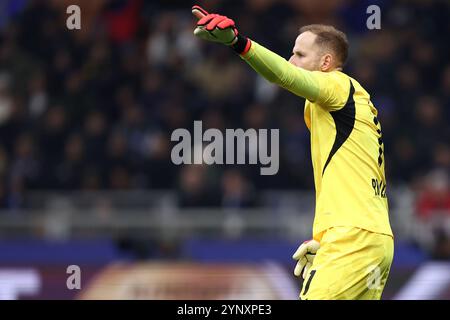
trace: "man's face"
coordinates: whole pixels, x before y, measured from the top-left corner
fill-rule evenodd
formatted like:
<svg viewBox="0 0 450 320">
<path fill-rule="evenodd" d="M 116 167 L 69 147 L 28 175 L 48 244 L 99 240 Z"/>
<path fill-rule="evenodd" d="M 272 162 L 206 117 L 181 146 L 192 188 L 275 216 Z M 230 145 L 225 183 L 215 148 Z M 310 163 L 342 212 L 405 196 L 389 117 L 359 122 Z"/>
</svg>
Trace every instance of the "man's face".
<svg viewBox="0 0 450 320">
<path fill-rule="evenodd" d="M 320 71 L 320 62 L 322 54 L 319 46 L 315 42 L 317 36 L 311 32 L 307 31 L 300 34 L 297 38 L 293 49 L 293 53 L 289 61 L 292 64 L 298 67 L 311 71 Z"/>
</svg>

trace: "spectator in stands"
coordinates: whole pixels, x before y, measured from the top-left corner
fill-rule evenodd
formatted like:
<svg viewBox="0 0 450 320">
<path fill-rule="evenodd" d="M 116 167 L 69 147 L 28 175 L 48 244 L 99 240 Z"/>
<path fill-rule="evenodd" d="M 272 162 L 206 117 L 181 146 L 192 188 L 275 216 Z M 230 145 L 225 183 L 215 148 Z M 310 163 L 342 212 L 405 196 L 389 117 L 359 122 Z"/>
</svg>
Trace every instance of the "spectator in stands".
<svg viewBox="0 0 450 320">
<path fill-rule="evenodd" d="M 448 171 L 443 169 L 430 172 L 425 178 L 423 182 L 423 187 L 419 194 L 416 206 L 419 220 L 423 224 L 429 226 L 429 229 L 433 238 L 433 244 L 432 253 L 435 258 L 450 258 L 450 188 Z"/>
<path fill-rule="evenodd" d="M 194 120 L 202 119 L 207 127 L 228 128 L 280 128 L 280 171 L 276 177 L 262 177 L 249 171 L 252 188 L 242 188 L 243 199 L 266 188 L 287 189 L 310 189 L 314 187 L 307 153 L 309 140 L 301 109 L 290 94 L 273 88 L 259 79 L 223 48 L 204 47 L 192 37 L 192 20 L 183 3 L 172 3 L 169 11 L 165 2 L 134 0 L 94 1 L 78 0 L 84 9 L 82 32 L 70 31 L 60 26 L 67 16 L 65 9 L 70 1 L 22 1 L 12 10 L 8 5 L 7 18 L 0 21 L 0 143 L 5 153 L 4 194 L 21 196 L 30 190 L 56 188 L 91 190 L 124 188 L 128 189 L 151 188 L 180 189 L 180 205 L 221 205 L 221 197 L 208 192 L 243 182 L 234 174 L 226 174 L 221 183 L 221 171 L 231 169 L 212 165 L 207 171 L 173 165 L 170 160 L 170 137 L 173 130 L 179 128 L 191 129 Z M 397 13 L 405 19 L 385 18 L 381 32 L 368 31 L 364 23 L 358 24 L 352 17 L 366 14 L 364 5 L 355 6 L 353 1 L 344 1 L 323 6 L 317 11 L 317 4 L 287 1 L 245 1 L 239 4 L 239 11 L 244 17 L 241 28 L 256 36 L 263 33 L 269 47 L 288 56 L 287 41 L 266 34 L 265 26 L 270 26 L 276 17 L 283 17 L 283 37 L 294 39 L 298 31 L 298 21 L 320 20 L 334 23 L 347 31 L 357 44 L 346 68 L 377 94 L 373 98 L 382 119 L 387 161 L 387 177 L 391 185 L 411 184 L 417 177 L 433 168 L 449 169 L 449 142 L 450 65 L 442 66 L 450 51 L 448 42 L 442 41 L 450 8 L 436 3 L 415 2 L 415 7 L 427 11 L 426 15 L 402 3 L 385 3 L 383 10 Z M 237 3 L 218 0 L 211 4 L 215 10 L 236 12 Z M 216 75 L 219 64 L 221 77 L 211 82 L 211 75 Z M 29 142 L 24 142 L 24 136 L 31 137 Z M 79 169 L 78 179 L 72 175 Z M 409 36 L 404 36 L 404 30 L 409 30 Z"/>
<path fill-rule="evenodd" d="M 212 184 L 210 184 L 207 174 L 207 165 L 185 165 L 181 170 L 180 174 L 179 189 L 178 193 L 179 197 L 179 207 L 184 208 L 216 207 L 220 206 L 220 201 L 218 193 Z"/>
<path fill-rule="evenodd" d="M 228 209 L 243 209 L 250 208 L 256 206 L 257 202 L 255 192 L 249 181 L 247 180 L 239 170 L 235 169 L 229 169 L 224 172 L 222 178 L 222 189 L 221 193 L 222 197 L 222 207 Z"/>
</svg>

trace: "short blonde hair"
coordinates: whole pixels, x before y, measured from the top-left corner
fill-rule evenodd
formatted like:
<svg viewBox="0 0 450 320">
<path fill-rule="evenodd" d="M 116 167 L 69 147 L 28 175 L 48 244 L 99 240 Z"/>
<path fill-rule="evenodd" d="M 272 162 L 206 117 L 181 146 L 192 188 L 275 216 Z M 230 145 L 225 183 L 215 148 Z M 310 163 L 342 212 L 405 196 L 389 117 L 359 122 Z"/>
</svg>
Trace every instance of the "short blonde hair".
<svg viewBox="0 0 450 320">
<path fill-rule="evenodd" d="M 299 31 L 301 34 L 308 31 L 316 35 L 317 35 L 316 42 L 317 44 L 333 51 L 336 56 L 337 60 L 339 64 L 338 67 L 344 66 L 347 60 L 348 56 L 348 50 L 349 46 L 348 42 L 347 37 L 342 31 L 338 30 L 330 25 L 316 24 L 312 24 L 301 27 Z"/>
</svg>

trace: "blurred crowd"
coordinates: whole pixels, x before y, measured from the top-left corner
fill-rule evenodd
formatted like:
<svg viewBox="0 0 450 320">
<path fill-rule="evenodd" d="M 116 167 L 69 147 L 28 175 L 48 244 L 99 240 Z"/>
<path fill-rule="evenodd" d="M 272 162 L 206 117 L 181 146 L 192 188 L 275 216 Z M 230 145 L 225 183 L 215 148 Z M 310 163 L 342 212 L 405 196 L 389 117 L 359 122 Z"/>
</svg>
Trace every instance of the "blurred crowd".
<svg viewBox="0 0 450 320">
<path fill-rule="evenodd" d="M 192 34 L 195 22 L 190 12 L 191 3 L 184 1 L 103 0 L 88 1 L 2 0 L 0 20 L 0 204 L 1 208 L 22 208 L 25 193 L 30 190 L 104 190 L 165 189 L 178 190 L 180 207 L 206 206 L 249 207 L 258 205 L 258 189 L 313 189 L 313 182 L 309 146 L 309 134 L 303 122 L 303 100 L 262 80 L 228 48 L 199 41 Z M 350 58 L 345 71 L 359 81 L 371 94 L 382 124 L 387 176 L 390 185 L 407 185 L 420 193 L 417 210 L 425 220 L 431 207 L 449 213 L 450 125 L 450 60 L 449 27 L 450 5 L 445 1 L 338 1 L 258 0 L 236 1 L 213 0 L 198 2 L 210 10 L 229 15 L 235 20 L 240 32 L 288 59 L 299 27 L 306 24 L 319 22 L 333 24 L 348 34 L 351 47 Z M 259 176 L 259 166 L 175 166 L 171 160 L 171 132 L 178 128 L 193 129 L 193 120 L 202 120 L 204 128 L 280 128 L 280 172 L 274 176 Z M 82 11 L 82 30 L 68 30 L 66 7 L 71 4 L 79 4 Z M 366 8 L 371 4 L 378 4 L 382 11 L 381 30 L 368 30 Z M 440 174 L 439 192 L 435 192 L 429 176 Z"/>
</svg>

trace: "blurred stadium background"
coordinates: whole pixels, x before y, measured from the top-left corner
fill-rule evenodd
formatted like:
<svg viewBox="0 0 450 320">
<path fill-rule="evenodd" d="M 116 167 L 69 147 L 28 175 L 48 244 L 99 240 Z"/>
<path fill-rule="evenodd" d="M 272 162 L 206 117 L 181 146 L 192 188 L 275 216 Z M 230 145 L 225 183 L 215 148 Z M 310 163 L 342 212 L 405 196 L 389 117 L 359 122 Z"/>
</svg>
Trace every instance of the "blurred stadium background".
<svg viewBox="0 0 450 320">
<path fill-rule="evenodd" d="M 0 299 L 242 299 L 296 299 L 302 282 L 294 278 L 292 254 L 301 241 L 310 238 L 314 209 L 314 193 L 308 133 L 303 121 L 302 100 L 265 82 L 225 47 L 198 42 L 192 35 L 194 23 L 188 1 L 98 0 L 0 0 Z M 351 46 L 350 59 L 345 71 L 360 81 L 372 95 L 383 129 L 391 222 L 396 236 L 395 259 L 383 299 L 450 299 L 450 195 L 449 180 L 450 158 L 450 3 L 445 0 L 372 1 L 360 0 L 305 1 L 301 0 L 253 0 L 239 1 L 207 0 L 198 3 L 234 18 L 242 32 L 288 59 L 299 27 L 313 22 L 330 23 L 347 32 Z M 201 120 L 207 128 L 280 128 L 280 172 L 274 176 L 259 176 L 259 166 L 174 166 L 170 160 L 171 134 L 175 128 L 192 129 L 194 120 Z M 81 6 L 82 30 L 68 31 L 66 8 L 73 3 Z M 379 4 L 382 14 L 381 30 L 366 29 L 367 6 Z M 66 285 L 68 265 L 81 267 L 81 290 L 69 290 Z"/>
</svg>

